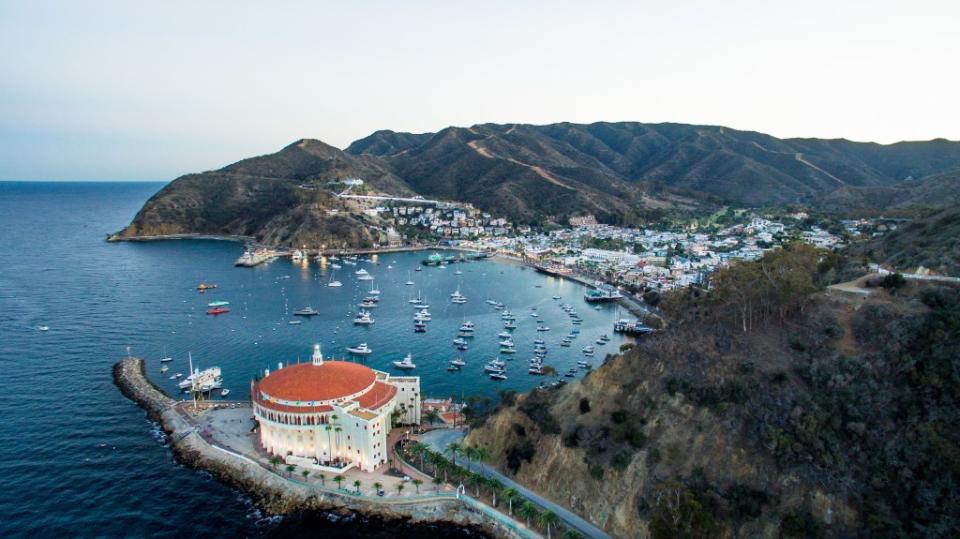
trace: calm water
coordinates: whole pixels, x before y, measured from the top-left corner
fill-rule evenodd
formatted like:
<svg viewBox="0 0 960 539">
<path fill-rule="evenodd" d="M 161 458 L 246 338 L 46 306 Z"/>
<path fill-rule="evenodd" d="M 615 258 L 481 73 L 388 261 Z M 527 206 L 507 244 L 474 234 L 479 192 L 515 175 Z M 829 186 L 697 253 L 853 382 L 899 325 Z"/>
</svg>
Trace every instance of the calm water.
<svg viewBox="0 0 960 539">
<path fill-rule="evenodd" d="M 250 378 L 259 370 L 284 362 L 308 359 L 313 343 L 320 343 L 327 355 L 348 357 L 344 347 L 367 341 L 375 353 L 362 360 L 373 368 L 395 372 L 390 362 L 412 352 L 426 396 L 495 396 L 500 389 L 527 390 L 541 380 L 525 373 L 536 337 L 545 338 L 550 351 L 547 362 L 563 372 L 581 358 L 580 349 L 611 329 L 617 308 L 592 309 L 582 301 L 583 287 L 510 264 L 488 261 L 414 271 L 424 253 L 385 255 L 375 262 L 334 270 L 311 261 L 302 267 L 283 260 L 249 270 L 231 266 L 243 248 L 236 243 L 207 241 L 106 244 L 104 236 L 123 227 L 160 184 L 118 183 L 0 183 L 0 331 L 0 412 L 0 535 L 171 536 L 177 534 L 231 536 L 256 535 L 264 531 L 257 512 L 242 496 L 198 472 L 176 465 L 155 426 L 112 385 L 110 367 L 130 346 L 133 353 L 147 358 L 151 377 L 173 394 L 176 383 L 160 373 L 158 359 L 164 351 L 175 358 L 168 374 L 187 371 L 187 352 L 199 366 L 219 365 L 235 399 L 248 396 Z M 488 298 L 503 301 L 517 316 L 515 359 L 507 367 L 508 381 L 494 382 L 481 372 L 485 361 L 496 354 L 502 323 L 498 312 L 483 301 Z M 362 267 L 372 273 L 382 294 L 373 327 L 353 326 L 352 317 L 371 283 L 357 280 L 353 272 Z M 462 356 L 468 365 L 460 373 L 447 373 L 446 363 L 458 355 L 451 342 L 464 318 L 477 324 L 476 337 Z M 411 298 L 419 292 L 430 305 L 433 318 L 426 334 L 413 334 Z M 573 348 L 559 348 L 559 341 L 573 327 L 558 304 L 571 302 L 585 320 Z M 297 326 L 288 324 L 292 311 L 309 304 L 321 313 Z M 232 312 L 217 317 L 205 315 L 208 301 L 230 300 Z M 449 295 L 458 287 L 470 299 L 466 305 L 452 305 Z M 621 344 L 616 336 L 610 344 L 598 348 L 594 363 Z M 216 291 L 199 294 L 194 288 L 201 281 L 220 285 Z M 537 333 L 534 311 L 553 331 Z M 327 288 L 331 270 L 344 286 Z M 417 285 L 405 286 L 408 275 Z"/>
</svg>

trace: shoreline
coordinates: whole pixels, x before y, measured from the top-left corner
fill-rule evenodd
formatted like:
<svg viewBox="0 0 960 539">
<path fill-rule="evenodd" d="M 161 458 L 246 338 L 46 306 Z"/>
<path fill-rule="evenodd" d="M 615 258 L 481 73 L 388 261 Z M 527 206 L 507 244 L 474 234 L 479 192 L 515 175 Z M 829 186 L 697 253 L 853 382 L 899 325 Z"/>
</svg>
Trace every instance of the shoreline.
<svg viewBox="0 0 960 539">
<path fill-rule="evenodd" d="M 165 394 L 145 375 L 145 360 L 128 356 L 113 365 L 113 379 L 122 394 L 145 410 L 148 417 L 158 423 L 169 438 L 171 449 L 177 461 L 192 468 L 205 471 L 221 482 L 246 494 L 269 516 L 287 516 L 315 512 L 337 513 L 342 515 L 355 514 L 398 524 L 446 524 L 472 529 L 492 537 L 519 539 L 539 536 L 531 530 L 514 528 L 492 517 L 483 504 L 465 495 L 443 494 L 401 498 L 363 499 L 346 491 L 306 484 L 274 473 L 252 459 L 207 442 L 178 410 L 178 401 Z"/>
</svg>

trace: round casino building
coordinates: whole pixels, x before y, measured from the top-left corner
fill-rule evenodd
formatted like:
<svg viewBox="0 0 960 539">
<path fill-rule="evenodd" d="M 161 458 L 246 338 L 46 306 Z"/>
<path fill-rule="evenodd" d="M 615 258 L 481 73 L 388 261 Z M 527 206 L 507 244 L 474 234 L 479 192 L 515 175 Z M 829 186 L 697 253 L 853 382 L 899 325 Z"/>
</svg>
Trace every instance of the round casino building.
<svg viewBox="0 0 960 539">
<path fill-rule="evenodd" d="M 395 377 L 357 363 L 324 360 L 319 345 L 315 345 L 311 362 L 282 365 L 275 372 L 265 371 L 263 378 L 252 382 L 251 392 L 254 415 L 258 422 L 259 440 L 264 450 L 283 459 L 286 463 L 319 470 L 338 472 L 354 467 L 370 472 L 387 462 L 387 435 L 393 424 L 420 424 L 420 396 L 419 377 Z"/>
</svg>

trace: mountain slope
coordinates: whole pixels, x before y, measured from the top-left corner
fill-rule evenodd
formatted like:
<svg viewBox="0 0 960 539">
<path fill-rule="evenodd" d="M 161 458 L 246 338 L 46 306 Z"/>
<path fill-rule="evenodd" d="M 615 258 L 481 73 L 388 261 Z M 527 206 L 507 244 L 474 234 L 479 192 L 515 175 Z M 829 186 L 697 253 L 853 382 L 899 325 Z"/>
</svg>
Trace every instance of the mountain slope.
<svg viewBox="0 0 960 539">
<path fill-rule="evenodd" d="M 329 192 L 328 182 L 345 178 L 362 178 L 374 188 L 400 194 L 412 194 L 407 184 L 391 173 L 373 158 L 351 155 L 316 140 L 300 140 L 273 154 L 246 159 L 212 172 L 186 175 L 176 179 L 147 201 L 128 227 L 119 233 L 119 238 L 186 233 L 197 233 L 251 236 L 264 243 L 276 245 L 328 245 L 369 246 L 378 239 L 364 222 L 364 217 L 346 212 L 331 214 L 328 210 L 345 210 L 346 206 Z"/>
<path fill-rule="evenodd" d="M 671 193 L 693 193 L 739 204 L 760 206 L 813 201 L 822 194 L 850 187 L 870 188 L 895 185 L 909 177 L 918 178 L 960 166 L 960 143 L 941 140 L 883 145 L 836 140 L 780 139 L 763 134 L 720 127 L 677 124 L 598 123 L 588 125 L 563 123 L 540 126 L 483 124 L 465 128 L 446 128 L 429 138 L 381 131 L 373 138 L 378 141 L 403 140 L 403 145 L 366 142 L 352 145 L 349 151 L 382 157 L 397 174 L 424 193 L 478 200 L 492 191 L 494 204 L 516 216 L 533 210 L 551 215 L 557 209 L 523 197 L 542 189 L 546 201 L 553 203 L 562 187 L 574 188 L 583 195 L 569 199 L 575 210 L 592 211 L 623 217 L 626 206 L 643 205 L 643 195 L 652 193 L 651 184 L 668 188 Z"/>
<path fill-rule="evenodd" d="M 717 276 L 709 293 L 695 288 L 665 297 L 669 326 L 620 356 L 610 358 L 579 381 L 557 390 L 535 390 L 502 407 L 467 436 L 467 444 L 488 448 L 494 463 L 529 487 L 569 507 L 617 537 L 950 537 L 960 522 L 960 436 L 953 426 L 960 417 L 956 371 L 960 366 L 960 293 L 955 289 L 912 284 L 893 293 L 881 290 L 854 300 L 824 292 L 822 279 L 845 267 L 847 262 L 801 246 L 771 253 L 759 261 L 737 265 Z"/>
<path fill-rule="evenodd" d="M 860 255 L 904 271 L 912 271 L 922 266 L 941 274 L 955 277 L 960 276 L 960 205 L 953 205 L 926 217 L 914 220 L 885 235 L 850 247 L 850 253 Z"/>
</svg>

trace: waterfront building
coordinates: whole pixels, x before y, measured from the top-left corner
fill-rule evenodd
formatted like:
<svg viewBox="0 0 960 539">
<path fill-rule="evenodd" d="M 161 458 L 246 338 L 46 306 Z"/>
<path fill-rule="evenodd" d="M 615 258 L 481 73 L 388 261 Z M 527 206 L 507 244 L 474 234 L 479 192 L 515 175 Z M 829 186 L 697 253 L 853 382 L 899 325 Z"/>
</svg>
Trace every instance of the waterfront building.
<svg viewBox="0 0 960 539">
<path fill-rule="evenodd" d="M 286 463 L 319 470 L 338 472 L 354 467 L 370 472 L 387 462 L 387 435 L 394 424 L 419 424 L 421 416 L 419 377 L 395 376 L 353 362 L 324 360 L 319 345 L 315 345 L 311 362 L 285 365 L 273 372 L 268 371 L 261 380 L 252 382 L 251 391 L 254 415 L 258 423 L 260 445 L 271 454 L 281 457 Z"/>
</svg>

